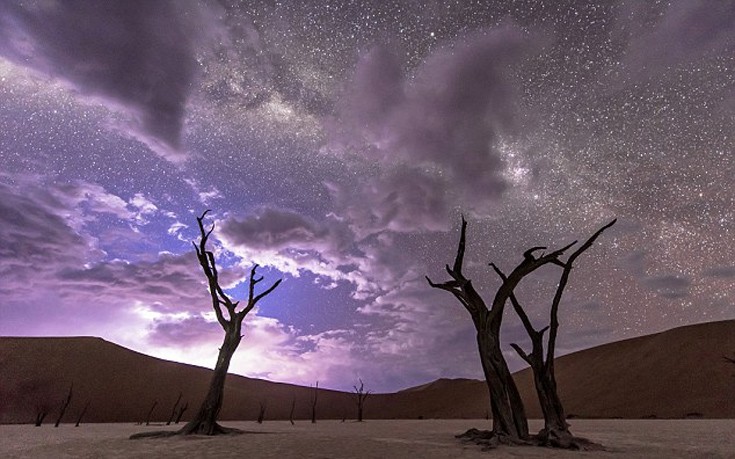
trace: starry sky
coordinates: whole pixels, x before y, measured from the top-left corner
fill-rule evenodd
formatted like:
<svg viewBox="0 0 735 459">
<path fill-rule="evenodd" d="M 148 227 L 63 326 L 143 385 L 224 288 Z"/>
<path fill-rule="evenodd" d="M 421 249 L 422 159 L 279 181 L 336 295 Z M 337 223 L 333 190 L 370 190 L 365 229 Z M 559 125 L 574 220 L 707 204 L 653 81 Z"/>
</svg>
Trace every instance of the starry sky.
<svg viewBox="0 0 735 459">
<path fill-rule="evenodd" d="M 253 262 L 268 282 L 285 279 L 245 320 L 245 336 L 230 369 L 246 376 L 347 390 L 361 377 L 372 391 L 393 391 L 442 377 L 482 377 L 468 312 L 448 293 L 429 288 L 423 276 L 445 281 L 444 265 L 454 260 L 461 214 L 469 220 L 466 274 L 489 300 L 500 283 L 489 262 L 509 272 L 532 245 L 556 248 L 587 237 L 614 217 L 619 219 L 577 262 L 560 310 L 559 354 L 691 323 L 735 318 L 735 156 L 735 1 L 727 0 L 619 1 L 615 0 L 381 1 L 185 1 L 11 0 L 0 3 L 0 334 L 19 336 L 94 335 L 154 356 L 212 367 L 222 338 L 191 243 L 198 235 L 195 217 L 211 208 L 207 223 L 217 223 L 212 242 L 227 290 L 240 299 Z M 524 281 L 517 292 L 538 327 L 545 323 L 560 269 L 549 265 Z M 502 337 L 512 369 L 524 367 L 507 343 L 528 344 L 521 323 L 508 308 Z"/>
</svg>

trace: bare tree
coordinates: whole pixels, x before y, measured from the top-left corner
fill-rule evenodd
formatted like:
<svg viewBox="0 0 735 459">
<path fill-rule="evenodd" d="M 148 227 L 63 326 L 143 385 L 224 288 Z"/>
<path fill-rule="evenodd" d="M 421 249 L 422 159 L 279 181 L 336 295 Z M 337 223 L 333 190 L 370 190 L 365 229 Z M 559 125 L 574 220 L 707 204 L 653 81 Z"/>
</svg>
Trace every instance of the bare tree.
<svg viewBox="0 0 735 459">
<path fill-rule="evenodd" d="M 209 238 L 215 227 L 214 223 L 207 231 L 204 226 L 204 220 L 209 210 L 196 219 L 200 233 L 199 243 L 192 242 L 200 265 L 207 280 L 213 310 L 218 321 L 225 333 L 224 341 L 220 349 L 208 391 L 196 415 L 179 431 L 174 433 L 166 432 L 136 434 L 130 438 L 139 438 L 155 436 L 169 436 L 175 434 L 187 435 L 192 434 L 212 435 L 232 433 L 237 433 L 236 429 L 224 428 L 216 422 L 223 403 L 224 385 L 231 360 L 242 339 L 242 323 L 247 314 L 251 311 L 261 299 L 275 290 L 283 279 L 278 280 L 265 290 L 258 294 L 255 293 L 255 286 L 264 279 L 256 275 L 257 264 L 253 266 L 250 273 L 247 304 L 238 312 L 239 301 L 234 301 L 221 287 L 214 255 L 206 246 Z"/>
<path fill-rule="evenodd" d="M 177 408 L 180 402 L 183 395 L 183 394 L 184 393 L 180 392 L 174 404 L 169 418 L 166 424 L 166 425 L 170 425 L 173 421 L 175 418 L 177 412 Z"/>
<path fill-rule="evenodd" d="M 509 275 L 497 291 L 489 309 L 483 299 L 463 272 L 467 221 L 462 217 L 459 243 L 453 267 L 447 264 L 445 268 L 452 280 L 440 284 L 432 282 L 429 277 L 425 277 L 431 287 L 451 292 L 470 314 L 477 332 L 477 342 L 482 366 L 490 397 L 491 411 L 493 416 L 492 442 L 518 443 L 529 438 L 528 424 L 524 406 L 501 349 L 500 342 L 500 332 L 505 304 L 515 288 L 523 278 L 548 263 L 560 264 L 558 258 L 570 245 L 553 252 L 535 257 L 534 253 L 546 247 L 534 247 L 524 252 L 523 259 Z"/>
<path fill-rule="evenodd" d="M 36 379 L 20 381 L 19 383 L 15 397 L 32 407 L 33 419 L 33 424 L 37 427 L 41 426 L 45 419 L 52 410 L 54 404 L 51 400 L 55 400 L 57 396 L 54 389 L 56 383 L 51 379 L 46 379 L 42 380 Z"/>
<path fill-rule="evenodd" d="M 58 428 L 63 417 L 71 401 L 73 392 L 73 382 L 70 386 L 69 391 L 66 398 L 62 402 L 60 408 L 59 415 L 54 425 L 54 427 Z"/>
<path fill-rule="evenodd" d="M 82 410 L 78 416 L 75 425 L 75 427 L 79 427 L 80 424 L 83 417 L 86 413 L 90 405 L 91 401 L 87 401 L 87 402 Z"/>
<path fill-rule="evenodd" d="M 46 402 L 43 401 L 36 403 L 35 408 L 34 425 L 39 428 L 48 414 L 50 410 L 50 405 Z"/>
<path fill-rule="evenodd" d="M 156 401 L 155 399 L 148 413 L 146 419 L 145 424 L 147 427 L 150 423 L 150 420 L 153 413 L 158 403 L 157 399 Z"/>
<path fill-rule="evenodd" d="M 554 369 L 555 350 L 559 324 L 558 317 L 559 306 L 575 260 L 585 251 L 590 248 L 596 239 L 608 228 L 615 224 L 615 219 L 598 230 L 563 262 L 554 263 L 564 268 L 561 275 L 550 309 L 550 324 L 539 330 L 535 329 L 513 291 L 510 295 L 511 303 L 531 340 L 532 346 L 531 352 L 527 353 L 516 343 L 511 344 L 521 358 L 529 364 L 533 372 L 536 391 L 544 417 L 544 427 L 535 438 L 535 442 L 549 446 L 573 449 L 595 449 L 596 445 L 589 441 L 572 435 L 566 420 L 566 415 L 561 400 L 558 395 Z M 490 264 L 504 284 L 508 282 L 508 278 L 494 263 Z M 546 353 L 544 356 L 544 343 L 543 334 L 549 330 Z"/>
<path fill-rule="evenodd" d="M 289 416 L 289 420 L 292 426 L 293 424 L 294 426 L 294 415 L 296 403 L 296 400 L 295 395 L 294 398 L 293 397 L 292 402 Z"/>
<path fill-rule="evenodd" d="M 359 379 L 360 386 L 353 386 L 353 399 L 356 405 L 357 409 L 357 422 L 363 422 L 364 407 L 365 401 L 372 392 L 369 390 L 365 391 L 363 380 Z"/>
<path fill-rule="evenodd" d="M 184 413 L 188 408 L 188 401 L 182 405 L 180 406 L 176 415 L 175 422 L 175 424 L 179 424 L 180 421 Z"/>
<path fill-rule="evenodd" d="M 318 397 L 319 391 L 318 393 L 318 388 L 319 382 L 317 381 L 315 385 L 312 393 L 311 404 L 311 423 L 316 423 L 316 409 Z"/>
<path fill-rule="evenodd" d="M 264 402 L 260 402 L 259 405 L 259 411 L 257 419 L 257 423 L 262 424 L 264 420 L 267 404 Z"/>
</svg>

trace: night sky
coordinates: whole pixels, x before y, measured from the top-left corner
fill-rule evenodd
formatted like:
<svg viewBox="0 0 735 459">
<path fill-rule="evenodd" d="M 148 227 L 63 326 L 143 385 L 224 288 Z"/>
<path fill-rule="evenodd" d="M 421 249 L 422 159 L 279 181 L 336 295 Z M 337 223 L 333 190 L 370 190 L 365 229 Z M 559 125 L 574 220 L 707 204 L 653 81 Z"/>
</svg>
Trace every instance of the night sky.
<svg viewBox="0 0 735 459">
<path fill-rule="evenodd" d="M 198 236 L 195 217 L 208 208 L 215 227 L 213 247 L 232 295 L 241 299 L 248 270 L 256 261 L 268 284 L 282 277 L 285 282 L 245 319 L 245 336 L 230 371 L 248 376 L 349 390 L 360 377 L 372 391 L 392 391 L 443 377 L 481 377 L 473 327 L 467 311 L 448 293 L 429 288 L 423 276 L 445 281 L 444 265 L 454 260 L 461 214 L 469 220 L 466 274 L 489 300 L 500 282 L 489 261 L 509 273 L 532 245 L 556 248 L 587 237 L 614 217 L 619 219 L 577 262 L 561 308 L 560 353 L 693 323 L 735 318 L 735 0 L 620 1 L 589 0 L 231 2 L 13 0 L 0 2 L 0 334 L 29 336 L 94 335 L 154 356 L 212 367 L 222 338 L 190 240 Z M 550 265 L 523 283 L 517 293 L 539 327 L 545 322 L 560 269 Z M 512 369 L 524 366 L 507 344 L 526 342 L 522 325 L 508 308 L 503 339 Z"/>
</svg>

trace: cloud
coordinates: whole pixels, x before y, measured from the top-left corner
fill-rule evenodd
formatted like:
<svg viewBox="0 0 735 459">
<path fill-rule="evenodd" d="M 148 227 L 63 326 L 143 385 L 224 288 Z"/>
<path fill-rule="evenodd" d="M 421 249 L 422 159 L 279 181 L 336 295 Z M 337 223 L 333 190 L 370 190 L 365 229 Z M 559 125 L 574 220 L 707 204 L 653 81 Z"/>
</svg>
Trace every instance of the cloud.
<svg viewBox="0 0 735 459">
<path fill-rule="evenodd" d="M 344 223 L 332 216 L 328 216 L 322 223 L 294 212 L 279 209 L 265 208 L 256 213 L 245 217 L 230 216 L 217 223 L 219 231 L 217 235 L 226 249 L 234 253 L 248 263 L 252 262 L 273 267 L 282 272 L 298 277 L 301 271 L 308 271 L 314 274 L 335 281 L 346 281 L 354 284 L 358 291 L 369 290 L 375 288 L 368 279 L 370 271 L 362 271 L 358 269 L 363 258 L 354 245 L 354 237 Z"/>
<path fill-rule="evenodd" d="M 101 254 L 88 246 L 88 240 L 71 229 L 66 219 L 57 212 L 65 207 L 49 193 L 36 194 L 19 192 L 6 184 L 0 182 L 0 246 L 0 276 L 3 280 L 0 290 L 5 295 L 32 288 L 33 284 L 49 278 L 58 264 L 70 266 L 82 265 L 96 258 Z"/>
<path fill-rule="evenodd" d="M 377 48 L 364 55 L 357 64 L 352 82 L 341 104 L 337 119 L 331 127 L 334 140 L 331 149 L 339 151 L 363 151 L 366 161 L 377 160 L 385 169 L 394 169 L 397 165 L 417 169 L 393 180 L 379 179 L 373 184 L 366 184 L 362 189 L 379 188 L 383 201 L 388 197 L 400 205 L 400 211 L 383 218 L 389 226 L 393 219 L 412 212 L 407 208 L 415 206 L 417 215 L 434 214 L 456 204 L 480 213 L 488 211 L 490 205 L 508 186 L 502 175 L 504 164 L 496 147 L 501 135 L 514 135 L 516 128 L 516 96 L 509 69 L 531 50 L 532 44 L 517 28 L 505 27 L 472 35 L 434 51 L 412 75 L 405 75 L 396 56 L 384 48 Z M 416 219 L 415 229 L 436 227 L 428 216 Z M 418 189 L 432 191 L 427 200 L 417 200 L 413 187 L 422 182 Z M 407 175 L 413 181 L 411 186 L 406 186 L 404 180 Z M 393 226 L 408 229 L 405 221 Z"/>
<path fill-rule="evenodd" d="M 653 76 L 663 72 L 669 68 L 714 57 L 729 56 L 735 53 L 735 9 L 729 1 L 717 2 L 695 0 L 678 0 L 671 3 L 659 16 L 653 25 L 643 21 L 638 22 L 625 20 L 621 23 L 633 28 L 624 63 L 633 76 Z M 634 3 L 622 10 L 634 18 L 647 18 L 651 5 Z"/>
<path fill-rule="evenodd" d="M 719 266 L 708 269 L 703 272 L 704 277 L 705 276 L 726 279 L 735 278 L 735 266 L 729 265 L 731 266 Z"/>
<path fill-rule="evenodd" d="M 407 167 L 398 167 L 391 171 L 387 171 L 379 177 L 368 177 L 349 184 L 325 183 L 334 200 L 336 208 L 340 209 L 340 213 L 349 223 L 351 230 L 361 238 L 384 231 L 403 232 L 407 233 L 415 231 L 446 231 L 450 225 L 449 185 L 440 177 Z"/>
<path fill-rule="evenodd" d="M 199 72 L 196 53 L 208 38 L 203 32 L 215 26 L 208 11 L 197 2 L 130 0 L 122 2 L 89 0 L 70 2 L 50 0 L 24 3 L 5 2 L 0 3 L 0 55 L 14 62 L 61 80 L 83 95 L 125 115 L 126 125 L 118 126 L 121 130 L 148 145 L 154 152 L 171 161 L 180 161 L 186 157 L 182 149 L 182 138 L 187 102 Z"/>
<path fill-rule="evenodd" d="M 689 295 L 689 288 L 691 284 L 691 279 L 681 275 L 662 275 L 660 276 L 655 276 L 647 277 L 642 280 L 643 284 L 665 298 L 675 299 L 685 297 Z"/>
<path fill-rule="evenodd" d="M 308 218 L 293 212 L 269 208 L 265 208 L 258 213 L 244 218 L 233 217 L 222 222 L 221 236 L 226 238 L 234 244 L 245 245 L 254 249 L 269 249 L 273 250 L 294 249 L 310 250 L 314 249 L 324 253 L 336 252 L 344 249 L 349 242 L 349 235 L 339 230 L 341 226 L 338 221 L 330 221 L 320 224 Z"/>
</svg>

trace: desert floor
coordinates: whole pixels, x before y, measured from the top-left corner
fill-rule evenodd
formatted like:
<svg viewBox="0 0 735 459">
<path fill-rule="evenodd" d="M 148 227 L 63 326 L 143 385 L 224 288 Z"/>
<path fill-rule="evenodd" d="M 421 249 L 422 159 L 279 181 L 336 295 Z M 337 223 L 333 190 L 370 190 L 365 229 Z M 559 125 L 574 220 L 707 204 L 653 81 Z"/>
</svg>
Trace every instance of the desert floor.
<svg viewBox="0 0 735 459">
<path fill-rule="evenodd" d="M 28 425 L 0 425 L 0 457 L 7 458 L 25 457 L 42 458 L 174 457 L 200 458 L 211 457 L 290 458 L 491 458 L 544 457 L 674 458 L 678 457 L 735 458 L 735 420 L 572 420 L 572 432 L 608 446 L 609 451 L 590 453 L 562 451 L 531 447 L 501 447 L 491 452 L 482 452 L 479 446 L 462 443 L 453 436 L 471 427 L 489 428 L 488 420 L 370 420 L 362 423 L 331 421 L 319 421 L 315 426 L 306 421 L 297 421 L 294 426 L 285 421 L 267 421 L 261 425 L 254 422 L 226 422 L 222 424 L 253 432 L 243 435 L 213 438 L 203 437 L 129 440 L 128 436 L 133 433 L 167 428 L 163 426 L 142 426 L 130 424 L 84 424 L 78 428 L 62 424 L 58 429 L 49 424 L 38 428 Z M 532 420 L 532 430 L 537 430 L 541 424 Z"/>
</svg>

